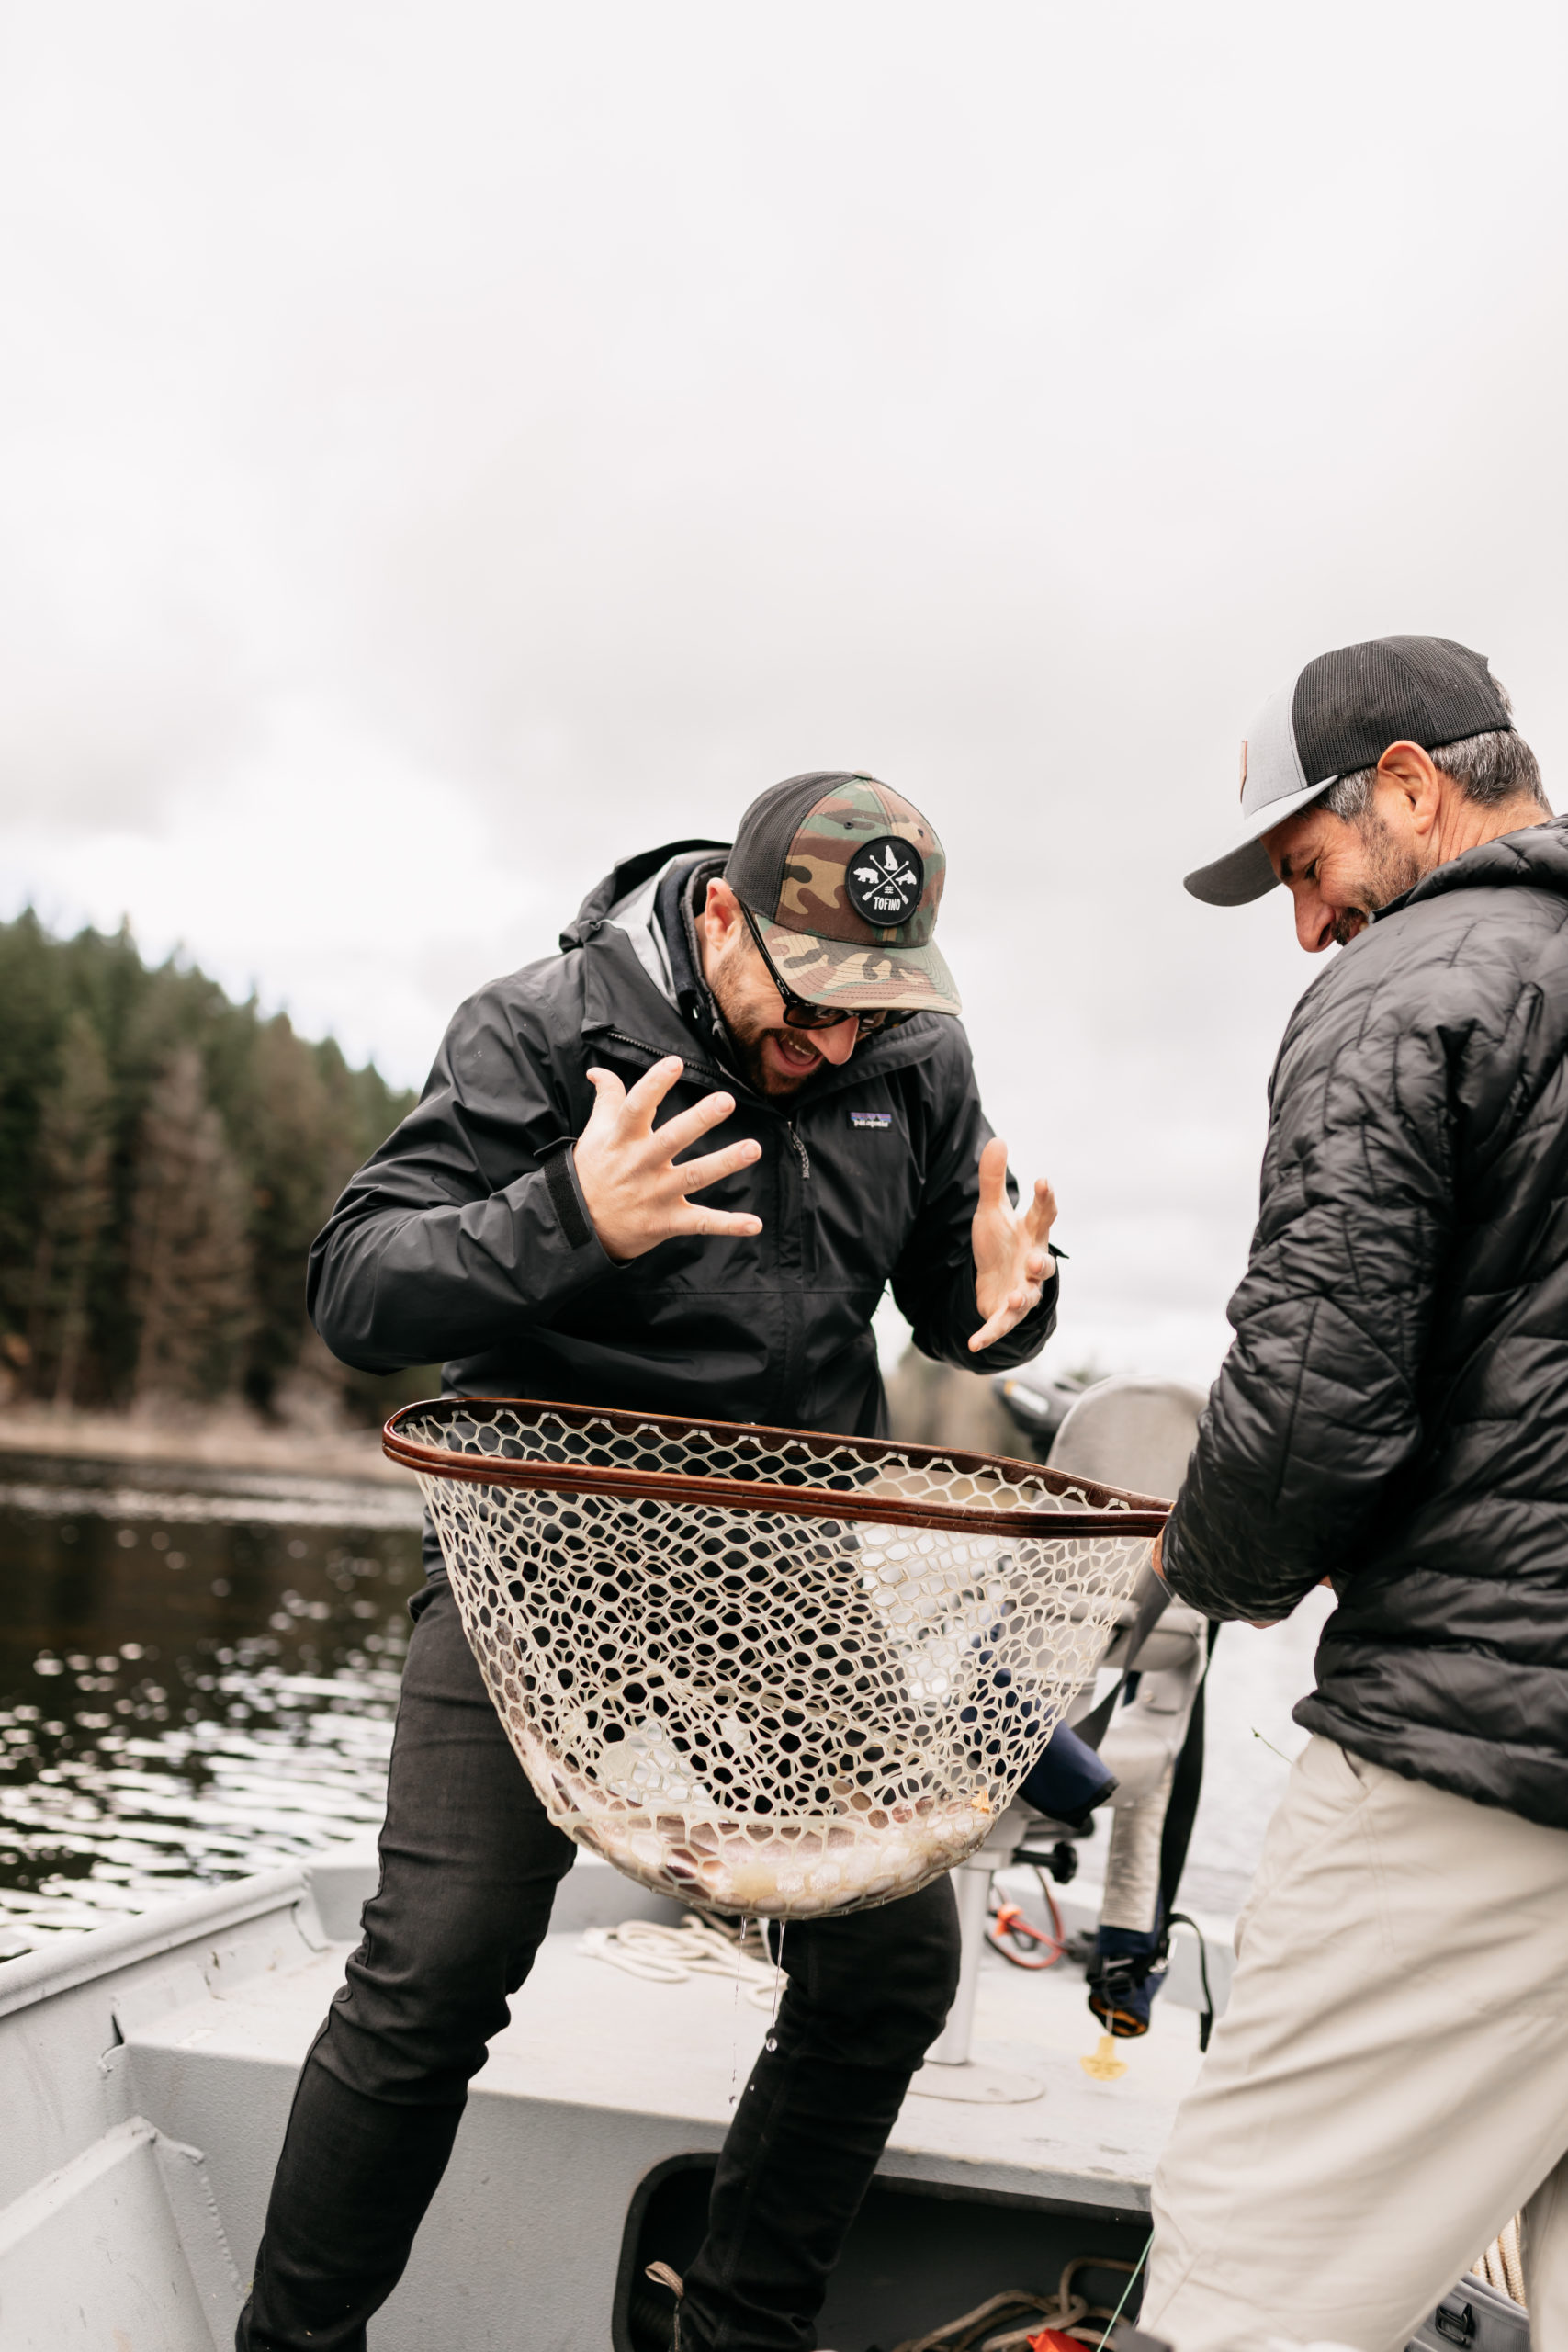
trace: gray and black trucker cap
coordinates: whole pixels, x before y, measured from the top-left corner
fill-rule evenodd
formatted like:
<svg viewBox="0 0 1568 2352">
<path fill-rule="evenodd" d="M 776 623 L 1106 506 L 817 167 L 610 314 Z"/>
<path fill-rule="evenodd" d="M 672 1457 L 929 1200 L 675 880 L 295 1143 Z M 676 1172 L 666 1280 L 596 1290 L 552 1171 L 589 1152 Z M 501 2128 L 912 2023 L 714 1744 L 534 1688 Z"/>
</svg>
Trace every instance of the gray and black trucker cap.
<svg viewBox="0 0 1568 2352">
<path fill-rule="evenodd" d="M 1341 648 L 1314 659 L 1262 707 L 1241 747 L 1242 835 L 1226 854 L 1185 876 L 1185 888 L 1195 898 L 1214 905 L 1241 905 L 1264 895 L 1278 880 L 1260 837 L 1325 792 L 1339 777 L 1375 763 L 1393 742 L 1409 741 L 1430 752 L 1476 733 L 1508 730 L 1512 724 L 1484 657 L 1456 642 L 1434 637 L 1393 636 Z"/>
</svg>

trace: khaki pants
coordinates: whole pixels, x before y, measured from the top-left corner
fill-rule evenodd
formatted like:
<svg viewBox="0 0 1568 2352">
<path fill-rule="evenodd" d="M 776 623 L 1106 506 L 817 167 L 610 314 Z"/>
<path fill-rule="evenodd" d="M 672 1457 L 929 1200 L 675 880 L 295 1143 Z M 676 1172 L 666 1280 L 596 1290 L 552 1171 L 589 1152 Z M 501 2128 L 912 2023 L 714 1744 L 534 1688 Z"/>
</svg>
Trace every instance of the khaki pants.
<svg viewBox="0 0 1568 2352">
<path fill-rule="evenodd" d="M 1237 1929 L 1238 1965 L 1230 2006 L 1155 2176 L 1152 2264 L 1139 2326 L 1190 2352 L 1280 2336 L 1339 2341 L 1366 2352 L 1397 2352 L 1419 2321 L 1521 2206 L 1533 2352 L 1568 2352 L 1568 1835 L 1409 1781 L 1314 1736 L 1295 1764 Z"/>
</svg>

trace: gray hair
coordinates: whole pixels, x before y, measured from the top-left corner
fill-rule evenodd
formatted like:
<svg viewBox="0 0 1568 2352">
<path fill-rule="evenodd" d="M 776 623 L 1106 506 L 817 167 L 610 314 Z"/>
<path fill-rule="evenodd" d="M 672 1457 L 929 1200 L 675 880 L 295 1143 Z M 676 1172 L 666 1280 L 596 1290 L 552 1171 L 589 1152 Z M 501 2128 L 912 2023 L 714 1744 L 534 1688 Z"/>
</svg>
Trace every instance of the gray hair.
<svg viewBox="0 0 1568 2352">
<path fill-rule="evenodd" d="M 1523 795 L 1551 814 L 1536 756 L 1523 738 L 1511 729 L 1482 732 L 1434 749 L 1431 752 L 1434 767 L 1458 783 L 1467 799 L 1492 808 Z M 1371 805 L 1377 770 L 1375 764 L 1339 776 L 1316 805 L 1343 820 L 1351 821 L 1364 816 Z M 1512 715 L 1512 703 L 1506 689 L 1493 678 L 1504 709 Z"/>
</svg>

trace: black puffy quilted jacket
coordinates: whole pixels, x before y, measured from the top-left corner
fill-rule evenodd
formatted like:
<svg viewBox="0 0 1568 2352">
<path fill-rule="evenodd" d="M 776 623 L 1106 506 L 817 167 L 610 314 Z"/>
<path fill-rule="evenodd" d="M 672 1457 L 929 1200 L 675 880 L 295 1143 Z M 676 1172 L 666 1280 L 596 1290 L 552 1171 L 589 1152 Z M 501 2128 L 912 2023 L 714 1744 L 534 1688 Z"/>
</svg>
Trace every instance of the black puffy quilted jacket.
<svg viewBox="0 0 1568 2352">
<path fill-rule="evenodd" d="M 1181 1596 L 1215 1618 L 1279 1618 L 1326 1576 L 1339 1597 L 1317 1651 L 1315 1692 L 1296 1708 L 1296 1721 L 1385 1767 L 1549 1826 L 1568 1827 L 1568 819 L 1485 843 L 1433 872 L 1333 961 L 1295 1008 L 1273 1075 L 1259 1217 L 1247 1272 L 1228 1310 L 1236 1337 L 1210 1400 L 1166 1543 L 1166 1573 Z"/>
</svg>

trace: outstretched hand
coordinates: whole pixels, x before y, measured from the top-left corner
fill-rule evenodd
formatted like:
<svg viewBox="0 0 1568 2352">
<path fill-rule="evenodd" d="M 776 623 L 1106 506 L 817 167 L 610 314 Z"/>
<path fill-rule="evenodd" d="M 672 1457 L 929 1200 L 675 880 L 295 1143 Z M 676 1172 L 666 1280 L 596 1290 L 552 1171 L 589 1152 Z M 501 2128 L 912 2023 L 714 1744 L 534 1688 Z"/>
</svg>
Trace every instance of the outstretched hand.
<svg viewBox="0 0 1568 2352">
<path fill-rule="evenodd" d="M 586 1072 L 597 1094 L 590 1119 L 573 1150 L 578 1181 L 598 1238 L 610 1259 L 625 1263 L 676 1235 L 752 1236 L 762 1230 L 760 1217 L 693 1205 L 688 1197 L 757 1160 L 761 1147 L 750 1138 L 676 1166 L 673 1159 L 729 1116 L 736 1105 L 728 1093 L 714 1092 L 654 1130 L 656 1109 L 682 1075 L 682 1060 L 673 1055 L 657 1063 L 628 1091 L 617 1075 L 598 1067 Z"/>
<path fill-rule="evenodd" d="M 1001 1139 L 993 1137 L 981 1153 L 979 1163 L 979 1203 L 972 1226 L 976 1305 L 986 1321 L 968 1343 L 971 1352 L 979 1352 L 1010 1331 L 1039 1305 L 1044 1285 L 1055 1271 L 1047 1245 L 1057 1211 L 1054 1192 L 1046 1180 L 1037 1180 L 1029 1207 L 1015 1214 L 1006 1193 L 1007 1149 Z"/>
</svg>

